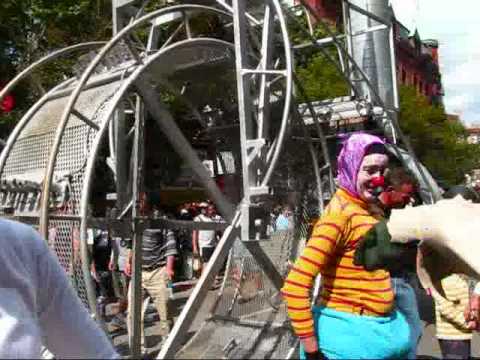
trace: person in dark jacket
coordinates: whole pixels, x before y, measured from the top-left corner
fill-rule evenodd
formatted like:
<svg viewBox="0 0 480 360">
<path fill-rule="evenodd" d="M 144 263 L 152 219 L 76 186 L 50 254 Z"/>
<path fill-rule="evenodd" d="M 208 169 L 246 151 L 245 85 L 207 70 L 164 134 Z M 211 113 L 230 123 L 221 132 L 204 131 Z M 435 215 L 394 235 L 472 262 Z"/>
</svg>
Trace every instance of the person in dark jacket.
<svg viewBox="0 0 480 360">
<path fill-rule="evenodd" d="M 173 280 L 175 259 L 177 255 L 177 243 L 175 234 L 172 229 L 146 229 L 143 234 L 142 245 L 142 288 L 146 290 L 152 298 L 160 318 L 160 334 L 164 339 L 168 336 L 172 322 L 169 310 L 169 283 Z M 131 290 L 132 282 L 131 281 L 129 290 L 128 315 L 128 328 L 130 328 L 133 301 L 131 298 L 132 288 Z M 131 255 L 129 258 L 126 268 L 127 275 L 131 274 Z M 143 317 L 144 313 L 143 308 L 142 313 L 142 334 L 141 338 L 142 348 L 144 348 Z"/>
</svg>

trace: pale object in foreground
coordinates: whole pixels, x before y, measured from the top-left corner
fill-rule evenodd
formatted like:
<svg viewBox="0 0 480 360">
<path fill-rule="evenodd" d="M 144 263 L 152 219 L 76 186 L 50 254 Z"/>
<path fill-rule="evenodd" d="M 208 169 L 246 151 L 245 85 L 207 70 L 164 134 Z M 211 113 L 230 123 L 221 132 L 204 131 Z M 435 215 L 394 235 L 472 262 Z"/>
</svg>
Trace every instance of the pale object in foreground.
<svg viewBox="0 0 480 360">
<path fill-rule="evenodd" d="M 424 287 L 442 293 L 439 283 L 440 279 L 450 273 L 462 273 L 480 280 L 480 204 L 474 204 L 458 196 L 454 199 L 442 200 L 432 205 L 425 205 L 397 210 L 393 210 L 387 226 L 393 242 L 404 243 L 415 240 L 421 240 L 419 256 L 417 263 L 417 269 L 420 281 Z"/>
</svg>

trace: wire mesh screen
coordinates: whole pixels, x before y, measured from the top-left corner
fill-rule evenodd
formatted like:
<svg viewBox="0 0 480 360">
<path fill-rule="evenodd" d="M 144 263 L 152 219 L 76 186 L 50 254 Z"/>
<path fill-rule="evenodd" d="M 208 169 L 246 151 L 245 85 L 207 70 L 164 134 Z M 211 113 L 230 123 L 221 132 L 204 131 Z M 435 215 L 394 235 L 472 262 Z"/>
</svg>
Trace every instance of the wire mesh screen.
<svg viewBox="0 0 480 360">
<path fill-rule="evenodd" d="M 80 248 L 80 237 L 79 232 L 80 224 L 78 221 L 62 220 L 53 220 L 49 222 L 49 230 L 48 243 L 51 249 L 55 252 L 60 263 L 70 278 L 73 287 L 77 290 L 77 294 L 84 304 L 88 307 L 86 288 L 81 269 Z"/>
<path fill-rule="evenodd" d="M 293 334 L 286 313 L 286 309 L 279 294 L 251 253 L 245 247 L 238 238 L 229 254 L 223 285 L 219 292 L 215 294 L 213 301 L 206 300 L 193 323 L 191 331 L 196 333 L 177 354 L 177 358 L 225 358 L 229 359 L 242 358 L 286 358 L 294 353 L 297 343 L 296 338 Z M 297 226 L 293 229 L 275 231 L 269 240 L 260 241 L 260 246 L 280 273 L 285 276 L 298 250 L 304 246 L 308 233 L 309 219 L 305 211 L 299 210 Z M 199 318 L 207 316 L 204 322 Z M 199 329 L 194 327 L 200 322 Z"/>
<path fill-rule="evenodd" d="M 48 159 L 48 150 L 51 146 L 53 141 L 53 133 L 49 133 L 44 135 L 24 137 L 17 140 L 6 162 L 2 175 L 2 179 L 8 176 L 29 172 L 41 169 L 45 169 Z"/>
<path fill-rule="evenodd" d="M 89 157 L 91 146 L 97 130 L 82 122 L 80 124 L 77 116 L 71 115 L 64 134 L 61 141 L 54 170 L 54 179 L 64 183 L 67 189 L 66 200 L 62 207 L 56 210 L 56 214 L 67 215 L 78 215 L 80 210 L 81 192 L 83 187 L 85 166 Z M 49 227 L 59 227 L 55 230 L 56 236 L 54 250 L 69 274 L 81 300 L 88 306 L 88 302 L 85 282 L 81 268 L 79 223 L 74 221 L 65 221 L 50 221 Z M 87 117 L 93 122 L 99 125 L 105 120 L 108 103 L 120 86 L 120 82 L 115 82 L 92 89 L 82 93 L 75 107 L 77 111 Z"/>
<path fill-rule="evenodd" d="M 68 100 L 68 96 L 47 101 L 32 117 L 20 134 L 11 151 L 6 161 L 2 176 L 2 180 L 6 178 L 19 178 L 32 180 L 38 183 L 42 182 L 52 148 L 54 137 L 64 110 Z M 90 152 L 90 148 L 97 131 L 72 113 L 69 118 L 58 150 L 54 171 L 53 184 L 61 186 L 62 200 L 51 205 L 50 213 L 57 215 L 78 215 L 84 178 L 84 171 Z M 79 221 L 65 220 L 51 220 L 48 225 L 48 243 L 58 257 L 59 261 L 69 275 L 79 296 L 84 303 L 88 304 L 83 276 L 81 271 Z M 98 125 L 105 121 L 107 105 L 121 84 L 117 81 L 89 89 L 81 93 L 74 109 L 83 116 Z M 39 200 L 36 209 L 27 215 L 39 216 Z M 20 208 L 16 208 L 13 215 L 20 216 L 25 215 Z"/>
</svg>

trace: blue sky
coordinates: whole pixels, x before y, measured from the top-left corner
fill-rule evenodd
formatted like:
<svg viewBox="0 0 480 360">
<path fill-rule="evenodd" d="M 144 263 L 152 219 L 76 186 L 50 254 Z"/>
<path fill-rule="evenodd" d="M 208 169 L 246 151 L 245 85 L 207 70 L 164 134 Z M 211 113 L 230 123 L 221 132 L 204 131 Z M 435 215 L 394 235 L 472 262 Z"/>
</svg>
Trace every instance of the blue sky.
<svg viewBox="0 0 480 360">
<path fill-rule="evenodd" d="M 480 126 L 480 96 L 476 96 L 480 93 L 480 28 L 479 24 L 480 0 L 458 0 L 454 1 L 442 0 L 391 0 L 397 18 L 413 32 L 417 28 L 422 39 L 434 38 L 439 41 L 440 66 L 443 77 L 443 84 L 445 91 L 444 103 L 448 112 L 460 115 L 461 119 L 466 126 Z"/>
</svg>

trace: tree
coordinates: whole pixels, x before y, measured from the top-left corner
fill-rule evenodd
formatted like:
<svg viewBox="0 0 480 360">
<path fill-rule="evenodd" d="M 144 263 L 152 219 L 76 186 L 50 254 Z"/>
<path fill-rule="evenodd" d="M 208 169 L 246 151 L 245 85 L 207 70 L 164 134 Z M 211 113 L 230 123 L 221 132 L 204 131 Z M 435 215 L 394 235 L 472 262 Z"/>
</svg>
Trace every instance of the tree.
<svg viewBox="0 0 480 360">
<path fill-rule="evenodd" d="M 480 146 L 466 143 L 467 134 L 465 127 L 459 123 L 453 123 L 448 120 L 443 107 L 429 104 L 427 98 L 418 94 L 413 87 L 401 86 L 400 91 L 400 113 L 399 118 L 400 126 L 405 134 L 409 139 L 416 154 L 437 179 L 451 185 L 463 182 L 465 174 L 480 166 Z"/>
<path fill-rule="evenodd" d="M 334 46 L 331 46 L 320 49 L 312 47 L 300 51 L 296 53 L 296 74 L 305 91 L 306 95 L 310 101 L 324 100 L 347 95 L 349 92 L 349 87 L 345 79 L 339 70 L 338 54 Z M 289 28 L 289 32 L 293 44 L 299 44 L 311 42 L 311 39 L 304 33 L 308 26 L 305 16 L 294 23 L 291 21 Z M 315 38 L 324 38 L 330 36 L 324 27 L 317 24 L 314 29 L 314 34 Z M 333 25 L 325 24 L 329 28 L 330 32 L 339 35 L 337 31 Z M 307 100 L 300 97 L 299 102 Z M 333 58 L 337 63 L 337 67 L 332 61 Z"/>
<path fill-rule="evenodd" d="M 34 61 L 42 57 L 51 51 L 81 42 L 108 39 L 111 35 L 111 1 L 105 0 L 5 0 L 0 2 L 0 82 L 6 82 Z M 16 109 L 8 114 L 0 114 L 0 137 L 5 138 L 19 119 L 32 104 L 37 95 L 66 76 L 71 76 L 70 69 L 75 59 L 63 59 L 43 68 L 28 79 L 28 82 L 23 82 L 15 89 Z"/>
</svg>

